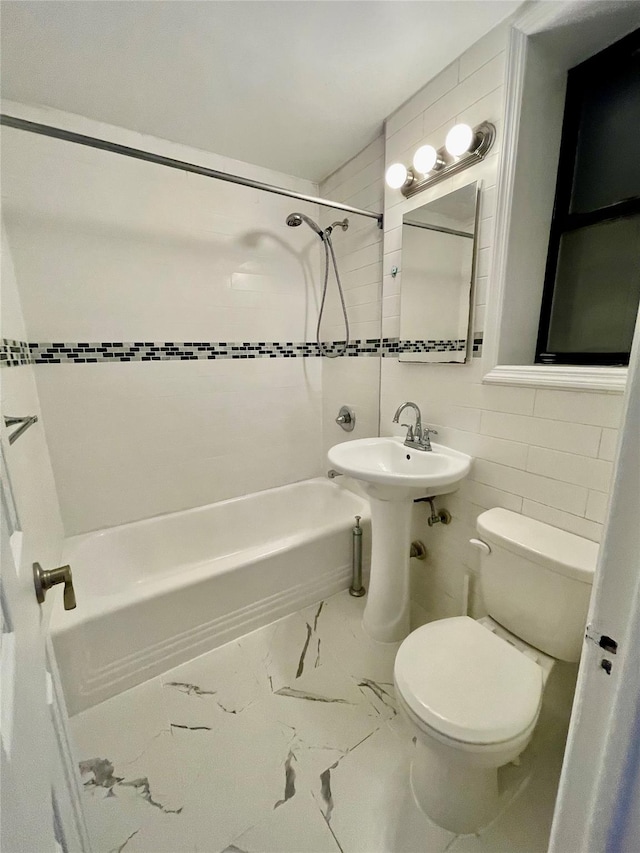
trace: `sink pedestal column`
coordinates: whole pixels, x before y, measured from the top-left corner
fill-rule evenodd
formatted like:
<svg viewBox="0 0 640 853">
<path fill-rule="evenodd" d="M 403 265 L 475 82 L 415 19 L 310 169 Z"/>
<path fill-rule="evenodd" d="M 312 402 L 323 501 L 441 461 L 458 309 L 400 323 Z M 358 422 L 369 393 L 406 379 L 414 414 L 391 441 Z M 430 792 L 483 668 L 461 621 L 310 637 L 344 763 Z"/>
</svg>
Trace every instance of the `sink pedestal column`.
<svg viewBox="0 0 640 853">
<path fill-rule="evenodd" d="M 369 636 L 380 642 L 400 642 L 409 634 L 409 575 L 411 531 L 413 500 L 452 492 L 469 472 L 472 460 L 467 454 L 432 443 L 431 453 L 395 437 L 382 436 L 339 443 L 328 451 L 328 462 L 337 470 L 359 481 L 370 499 L 372 523 L 372 563 L 368 597 L 363 618 L 363 627 Z M 403 407 L 417 405 L 406 402 Z"/>
<path fill-rule="evenodd" d="M 406 638 L 410 632 L 409 613 L 410 607 L 409 584 L 409 558 L 413 498 L 394 500 L 382 500 L 368 492 L 371 508 L 372 542 L 371 571 L 367 601 L 363 618 L 363 626 L 367 634 L 374 639 L 383 642 L 399 642 Z"/>
</svg>

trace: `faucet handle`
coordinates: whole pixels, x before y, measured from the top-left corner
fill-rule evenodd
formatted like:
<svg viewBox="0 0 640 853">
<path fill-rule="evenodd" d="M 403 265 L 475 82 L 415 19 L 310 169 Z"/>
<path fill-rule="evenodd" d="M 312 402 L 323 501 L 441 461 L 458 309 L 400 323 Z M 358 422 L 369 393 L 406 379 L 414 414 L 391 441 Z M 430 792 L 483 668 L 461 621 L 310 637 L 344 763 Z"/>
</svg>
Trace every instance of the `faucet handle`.
<svg viewBox="0 0 640 853">
<path fill-rule="evenodd" d="M 413 441 L 414 439 L 414 430 L 412 425 L 404 423 L 400 425 L 407 428 L 406 442 L 407 441 Z"/>
<path fill-rule="evenodd" d="M 422 430 L 421 435 L 417 436 L 421 446 L 428 450 L 432 450 L 431 449 L 430 435 L 437 435 L 438 431 L 425 426 Z"/>
</svg>

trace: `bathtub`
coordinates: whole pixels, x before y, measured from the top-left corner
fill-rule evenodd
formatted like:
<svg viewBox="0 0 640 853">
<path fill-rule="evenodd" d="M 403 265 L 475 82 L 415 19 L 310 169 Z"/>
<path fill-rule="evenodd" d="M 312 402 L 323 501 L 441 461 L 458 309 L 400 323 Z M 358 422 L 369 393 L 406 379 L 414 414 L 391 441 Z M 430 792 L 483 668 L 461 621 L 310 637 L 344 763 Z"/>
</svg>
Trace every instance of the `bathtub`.
<svg viewBox="0 0 640 853">
<path fill-rule="evenodd" d="M 64 612 L 59 587 L 53 611 L 51 633 L 70 715 L 77 713 L 207 651 L 349 586 L 351 567 L 351 529 L 356 514 L 362 516 L 366 542 L 370 542 L 370 512 L 367 500 L 339 483 L 317 478 L 201 507 L 73 537 L 65 540 L 64 563 L 71 563 L 78 609 Z"/>
</svg>

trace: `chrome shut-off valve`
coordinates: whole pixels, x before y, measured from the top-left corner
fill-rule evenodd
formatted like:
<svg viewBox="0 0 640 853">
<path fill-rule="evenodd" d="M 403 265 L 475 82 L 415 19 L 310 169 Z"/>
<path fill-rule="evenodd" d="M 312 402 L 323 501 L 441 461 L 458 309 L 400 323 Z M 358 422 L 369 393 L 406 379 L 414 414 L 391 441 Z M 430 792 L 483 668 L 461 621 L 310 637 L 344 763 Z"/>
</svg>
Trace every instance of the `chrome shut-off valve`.
<svg viewBox="0 0 640 853">
<path fill-rule="evenodd" d="M 335 419 L 336 423 L 341 426 L 344 431 L 351 431 L 354 429 L 356 421 L 355 411 L 350 406 L 343 405 L 340 409 L 338 415 Z"/>
</svg>

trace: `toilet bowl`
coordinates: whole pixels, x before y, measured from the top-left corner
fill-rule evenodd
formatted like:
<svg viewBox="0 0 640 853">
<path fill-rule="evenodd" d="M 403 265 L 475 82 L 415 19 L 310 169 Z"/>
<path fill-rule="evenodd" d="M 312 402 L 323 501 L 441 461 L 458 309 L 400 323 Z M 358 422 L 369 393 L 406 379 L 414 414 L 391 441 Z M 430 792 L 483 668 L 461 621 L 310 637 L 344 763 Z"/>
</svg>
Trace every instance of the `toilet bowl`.
<svg viewBox="0 0 640 853">
<path fill-rule="evenodd" d="M 477 621 L 465 615 L 431 622 L 411 633 L 398 648 L 393 675 L 400 709 L 412 732 L 414 744 L 410 773 L 413 796 L 423 812 L 437 824 L 456 833 L 471 833 L 487 825 L 499 812 L 502 802 L 497 769 L 518 758 L 530 742 L 540 713 L 544 687 L 556 659 L 578 660 L 598 547 L 594 543 L 504 510 L 491 510 L 478 517 L 478 531 L 483 535 L 484 555 L 481 561 L 481 586 L 490 615 Z M 515 630 L 517 624 L 523 625 L 522 633 Z"/>
<path fill-rule="evenodd" d="M 478 622 L 464 615 L 430 623 L 413 632 L 402 645 L 396 658 L 394 676 L 399 706 L 415 737 L 411 768 L 411 788 L 420 808 L 439 825 L 458 833 L 472 832 L 487 824 L 499 811 L 501 800 L 498 785 L 498 768 L 517 758 L 530 742 L 539 715 L 544 685 L 553 665 L 552 659 L 532 649 L 514 646 L 509 634 L 489 619 Z"/>
</svg>

